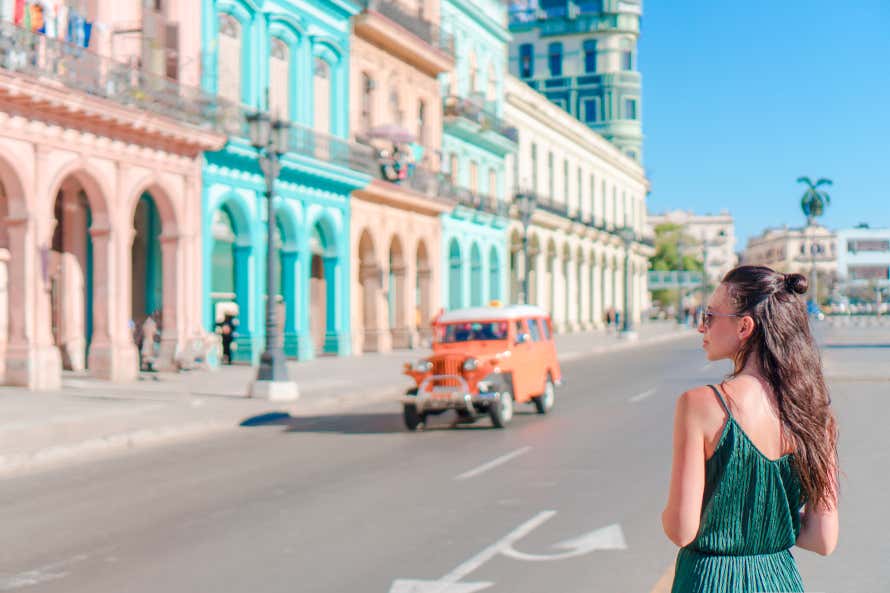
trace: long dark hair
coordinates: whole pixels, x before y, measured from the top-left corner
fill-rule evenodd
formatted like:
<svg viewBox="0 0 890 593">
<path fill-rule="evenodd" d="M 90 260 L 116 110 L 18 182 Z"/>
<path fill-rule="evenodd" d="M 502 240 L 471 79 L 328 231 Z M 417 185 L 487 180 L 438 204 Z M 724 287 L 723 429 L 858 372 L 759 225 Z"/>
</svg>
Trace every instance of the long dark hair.
<svg viewBox="0 0 890 593">
<path fill-rule="evenodd" d="M 808 288 L 807 278 L 800 274 L 783 274 L 763 266 L 739 266 L 726 274 L 723 280 L 736 313 L 753 317 L 755 327 L 752 335 L 742 345 L 735 358 L 732 376 L 738 376 L 752 355 L 774 394 L 784 431 L 789 434 L 794 446 L 793 463 L 796 467 L 807 504 L 825 509 L 835 505 L 838 490 L 837 423 L 830 406 L 831 400 L 824 380 L 820 354 L 810 330 L 806 306 L 801 296 Z"/>
</svg>

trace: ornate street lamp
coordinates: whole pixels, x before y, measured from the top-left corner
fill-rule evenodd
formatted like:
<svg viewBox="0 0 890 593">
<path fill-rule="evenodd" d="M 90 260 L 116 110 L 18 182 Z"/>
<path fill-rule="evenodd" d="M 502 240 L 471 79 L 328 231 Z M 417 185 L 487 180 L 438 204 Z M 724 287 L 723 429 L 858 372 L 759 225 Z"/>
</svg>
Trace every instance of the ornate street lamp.
<svg viewBox="0 0 890 593">
<path fill-rule="evenodd" d="M 537 196 L 532 192 L 520 192 L 515 195 L 515 199 L 519 212 L 520 221 L 523 227 L 523 244 L 524 266 L 522 296 L 522 302 L 529 305 L 529 283 L 530 269 L 529 246 L 529 229 L 532 217 L 537 207 Z"/>
<path fill-rule="evenodd" d="M 630 273 L 630 262 L 631 248 L 636 238 L 636 232 L 634 228 L 630 226 L 624 226 L 616 231 L 617 235 L 622 239 L 625 248 L 624 300 L 623 323 L 620 338 L 631 340 L 636 340 L 638 336 L 634 328 L 630 303 L 630 292 L 631 286 Z"/>
<path fill-rule="evenodd" d="M 252 146 L 257 150 L 259 164 L 265 179 L 265 194 L 267 205 L 266 293 L 266 316 L 265 349 L 261 356 L 256 379 L 251 383 L 249 396 L 254 397 L 265 397 L 271 400 L 296 400 L 299 395 L 297 384 L 289 379 L 284 355 L 278 329 L 276 299 L 278 292 L 278 279 L 275 273 L 275 214 L 273 200 L 275 182 L 281 170 L 280 156 L 288 149 L 289 123 L 277 118 L 272 118 L 267 111 L 258 111 L 246 116 L 249 127 L 249 135 Z"/>
</svg>

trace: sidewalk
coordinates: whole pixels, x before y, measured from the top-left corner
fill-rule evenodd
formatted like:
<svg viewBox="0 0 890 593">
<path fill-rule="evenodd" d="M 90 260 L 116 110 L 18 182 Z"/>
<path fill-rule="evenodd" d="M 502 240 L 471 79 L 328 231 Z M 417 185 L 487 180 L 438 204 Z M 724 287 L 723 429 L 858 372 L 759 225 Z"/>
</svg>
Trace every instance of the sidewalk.
<svg viewBox="0 0 890 593">
<path fill-rule="evenodd" d="M 75 374 L 66 374 L 61 391 L 34 393 L 18 388 L 0 386 L 0 475 L 131 448 L 195 437 L 234 428 L 252 418 L 273 413 L 304 415 L 342 411 L 364 404 L 396 399 L 412 382 L 401 374 L 402 363 L 416 360 L 428 354 L 427 349 L 349 357 L 332 357 L 288 364 L 290 375 L 298 384 L 301 396 L 297 401 L 284 404 L 246 397 L 247 389 L 257 370 L 248 366 L 223 367 L 213 372 L 203 371 L 149 375 L 132 384 L 114 384 Z M 691 335 L 693 330 L 680 328 L 674 322 L 652 322 L 640 326 L 638 342 L 621 341 L 613 332 L 597 331 L 560 335 L 556 339 L 561 362 L 565 362 L 608 351 L 637 347 Z"/>
</svg>

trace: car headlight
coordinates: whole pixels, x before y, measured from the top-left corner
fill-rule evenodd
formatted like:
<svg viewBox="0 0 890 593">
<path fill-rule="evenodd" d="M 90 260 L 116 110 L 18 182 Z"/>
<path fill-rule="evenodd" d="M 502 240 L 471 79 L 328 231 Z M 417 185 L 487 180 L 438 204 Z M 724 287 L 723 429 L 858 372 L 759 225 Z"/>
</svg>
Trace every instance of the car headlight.
<svg viewBox="0 0 890 593">
<path fill-rule="evenodd" d="M 428 360 L 421 360 L 413 364 L 413 371 L 418 372 L 424 373 L 429 372 L 432 368 L 432 363 Z"/>
<path fill-rule="evenodd" d="M 478 359 L 471 357 L 465 360 L 462 367 L 463 371 L 475 371 L 478 367 Z"/>
</svg>

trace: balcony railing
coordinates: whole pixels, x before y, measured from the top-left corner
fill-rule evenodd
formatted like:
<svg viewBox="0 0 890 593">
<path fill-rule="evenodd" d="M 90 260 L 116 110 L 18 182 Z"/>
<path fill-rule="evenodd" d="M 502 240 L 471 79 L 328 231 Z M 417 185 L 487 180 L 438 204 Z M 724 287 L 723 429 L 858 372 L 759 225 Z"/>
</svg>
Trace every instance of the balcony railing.
<svg viewBox="0 0 890 593">
<path fill-rule="evenodd" d="M 451 56 L 455 57 L 455 49 L 453 36 L 425 18 L 416 7 L 410 7 L 397 0 L 365 0 L 365 9 L 377 12 L 391 20 L 429 44 Z"/>
<path fill-rule="evenodd" d="M 518 142 L 518 131 L 515 127 L 507 125 L 501 118 L 487 110 L 474 100 L 453 96 L 444 97 L 444 117 L 462 117 L 480 125 L 482 131 L 491 130 L 513 142 Z"/>
<path fill-rule="evenodd" d="M 219 108 L 215 97 L 198 88 L 194 88 L 99 55 L 81 47 L 23 29 L 9 22 L 0 22 L 0 68 L 14 73 L 33 77 L 45 85 L 54 85 L 111 101 L 117 104 L 166 117 L 210 130 L 219 131 L 224 127 L 224 119 L 232 116 Z"/>
<path fill-rule="evenodd" d="M 376 166 L 374 150 L 369 146 L 348 141 L 331 135 L 318 132 L 312 129 L 295 123 L 290 123 L 289 150 L 294 153 L 345 167 L 374 176 Z"/>
<path fill-rule="evenodd" d="M 499 216 L 507 217 L 509 210 L 509 204 L 499 199 L 495 196 L 486 195 L 475 192 L 468 188 L 456 185 L 450 180 L 447 176 L 443 175 L 439 190 L 441 195 L 450 199 L 457 203 L 467 207 Z"/>
</svg>

